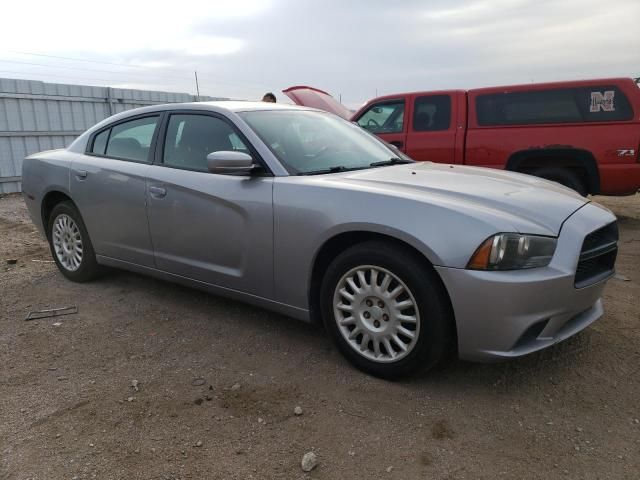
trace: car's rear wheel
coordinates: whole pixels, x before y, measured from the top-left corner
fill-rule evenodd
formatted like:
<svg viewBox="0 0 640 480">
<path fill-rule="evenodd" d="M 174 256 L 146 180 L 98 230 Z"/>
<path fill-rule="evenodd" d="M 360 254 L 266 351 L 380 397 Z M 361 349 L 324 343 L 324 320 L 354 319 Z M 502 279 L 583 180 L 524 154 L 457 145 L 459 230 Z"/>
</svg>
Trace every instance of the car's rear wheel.
<svg viewBox="0 0 640 480">
<path fill-rule="evenodd" d="M 100 272 L 100 268 L 96 261 L 94 250 L 85 226 L 79 213 L 73 203 L 66 201 L 58 204 L 53 208 L 49 217 L 48 230 L 48 236 L 50 247 L 54 261 L 63 275 L 73 281 L 82 282 L 94 279 Z"/>
<path fill-rule="evenodd" d="M 553 167 L 543 167 L 533 172 L 533 175 L 549 180 L 554 181 L 574 190 L 584 197 L 589 193 L 584 182 L 577 173 L 567 168 Z"/>
<path fill-rule="evenodd" d="M 441 360 L 450 346 L 452 320 L 446 294 L 437 274 L 414 253 L 392 243 L 371 241 L 350 248 L 341 254 L 331 263 L 324 277 L 321 291 L 323 319 L 327 330 L 345 357 L 357 367 L 371 374 L 385 378 L 398 378 L 433 366 Z"/>
</svg>

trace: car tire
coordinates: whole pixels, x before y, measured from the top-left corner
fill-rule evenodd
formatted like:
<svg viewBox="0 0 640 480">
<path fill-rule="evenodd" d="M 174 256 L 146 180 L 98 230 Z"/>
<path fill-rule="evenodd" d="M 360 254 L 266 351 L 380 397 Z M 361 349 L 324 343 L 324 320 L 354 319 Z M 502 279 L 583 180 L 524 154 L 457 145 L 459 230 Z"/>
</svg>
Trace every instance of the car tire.
<svg viewBox="0 0 640 480">
<path fill-rule="evenodd" d="M 97 262 L 92 244 L 81 216 L 74 204 L 68 200 L 54 206 L 49 217 L 47 232 L 51 253 L 56 264 L 63 275 L 74 282 L 86 282 L 94 279 L 102 272 Z"/>
<path fill-rule="evenodd" d="M 559 183 L 577 192 L 581 195 L 586 197 L 588 193 L 587 188 L 583 180 L 579 176 L 579 175 L 567 168 L 553 167 L 545 167 L 534 171 L 532 174 L 538 177 Z"/>
<path fill-rule="evenodd" d="M 388 379 L 401 378 L 433 367 L 446 357 L 452 346 L 453 330 L 453 319 L 449 301 L 444 287 L 436 272 L 419 255 L 391 242 L 370 241 L 349 248 L 336 257 L 329 266 L 323 278 L 321 290 L 321 310 L 325 328 L 343 355 L 356 367 L 372 375 Z"/>
</svg>

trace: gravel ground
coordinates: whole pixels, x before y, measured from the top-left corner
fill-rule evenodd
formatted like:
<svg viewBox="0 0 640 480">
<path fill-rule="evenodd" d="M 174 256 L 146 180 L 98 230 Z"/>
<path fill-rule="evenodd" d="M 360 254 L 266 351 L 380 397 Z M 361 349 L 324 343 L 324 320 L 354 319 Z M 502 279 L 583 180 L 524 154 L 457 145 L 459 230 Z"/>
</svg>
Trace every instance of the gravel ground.
<svg viewBox="0 0 640 480">
<path fill-rule="evenodd" d="M 605 292 L 605 316 L 585 331 L 550 350 L 508 363 L 485 365 L 455 362 L 441 371 L 393 384 L 357 372 L 335 351 L 319 328 L 245 305 L 139 275 L 115 271 L 90 284 L 74 284 L 64 279 L 51 263 L 48 248 L 27 217 L 21 196 L 11 195 L 0 200 L 0 479 L 193 479 L 302 478 L 467 479 L 524 478 L 637 479 L 640 474 L 640 329 L 640 196 L 597 199 L 619 215 L 621 231 L 618 276 L 610 281 Z M 25 322 L 28 311 L 74 305 L 79 308 L 75 315 Z M 319 465 L 309 473 L 302 472 L 301 459 L 306 452 L 314 452 Z"/>
</svg>

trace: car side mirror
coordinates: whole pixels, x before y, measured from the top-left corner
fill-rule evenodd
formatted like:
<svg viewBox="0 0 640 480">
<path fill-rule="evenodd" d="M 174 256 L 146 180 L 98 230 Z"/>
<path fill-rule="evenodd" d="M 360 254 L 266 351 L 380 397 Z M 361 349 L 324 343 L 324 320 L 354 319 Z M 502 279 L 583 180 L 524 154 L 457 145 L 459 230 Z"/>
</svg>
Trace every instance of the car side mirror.
<svg viewBox="0 0 640 480">
<path fill-rule="evenodd" d="M 219 174 L 227 174 L 231 175 L 244 174 L 249 174 L 256 166 L 251 155 L 243 152 L 231 151 L 216 151 L 207 155 L 207 164 L 209 172 Z"/>
</svg>

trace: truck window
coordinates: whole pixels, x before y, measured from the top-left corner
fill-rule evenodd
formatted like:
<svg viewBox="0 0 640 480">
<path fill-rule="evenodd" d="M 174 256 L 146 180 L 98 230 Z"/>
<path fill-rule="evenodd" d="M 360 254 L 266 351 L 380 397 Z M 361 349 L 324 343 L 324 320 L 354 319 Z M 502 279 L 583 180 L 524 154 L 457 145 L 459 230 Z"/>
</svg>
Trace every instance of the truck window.
<svg viewBox="0 0 640 480">
<path fill-rule="evenodd" d="M 490 94 L 477 96 L 476 107 L 478 124 L 482 126 L 539 124 L 552 123 L 567 123 L 619 121 L 629 120 L 633 118 L 633 112 L 627 98 L 616 86 L 594 86 L 592 87 L 568 88 L 537 91 Z"/>
<path fill-rule="evenodd" d="M 404 100 L 398 100 L 396 101 L 391 101 L 375 104 L 370 107 L 365 112 L 357 121 L 360 126 L 372 133 L 378 134 L 383 133 L 399 133 L 403 131 L 403 127 L 405 104 Z"/>
<path fill-rule="evenodd" d="M 450 125 L 451 115 L 451 99 L 449 95 L 433 95 L 417 97 L 414 104 L 413 123 L 413 129 L 416 131 L 431 131 L 448 130 Z"/>
</svg>

